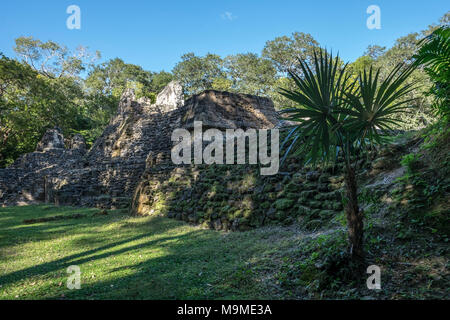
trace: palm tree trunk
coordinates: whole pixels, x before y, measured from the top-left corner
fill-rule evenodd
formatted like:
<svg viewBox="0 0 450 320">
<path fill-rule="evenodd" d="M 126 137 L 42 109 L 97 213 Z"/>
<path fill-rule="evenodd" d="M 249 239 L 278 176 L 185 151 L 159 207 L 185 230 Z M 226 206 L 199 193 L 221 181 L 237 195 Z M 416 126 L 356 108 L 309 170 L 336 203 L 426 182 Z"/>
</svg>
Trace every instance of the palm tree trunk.
<svg viewBox="0 0 450 320">
<path fill-rule="evenodd" d="M 345 178 L 346 192 L 347 202 L 345 210 L 347 219 L 349 238 L 351 246 L 351 253 L 353 258 L 361 261 L 364 257 L 363 242 L 363 214 L 359 209 L 357 195 L 357 184 L 355 172 L 354 168 L 349 164 L 346 165 Z"/>
</svg>

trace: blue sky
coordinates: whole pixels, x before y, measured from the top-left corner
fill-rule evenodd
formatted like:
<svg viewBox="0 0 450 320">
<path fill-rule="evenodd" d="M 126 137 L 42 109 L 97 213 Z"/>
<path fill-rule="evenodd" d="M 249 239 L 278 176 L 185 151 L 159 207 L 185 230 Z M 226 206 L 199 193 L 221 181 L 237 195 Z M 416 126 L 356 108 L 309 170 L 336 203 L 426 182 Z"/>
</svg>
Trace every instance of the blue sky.
<svg viewBox="0 0 450 320">
<path fill-rule="evenodd" d="M 104 60 L 119 57 L 127 62 L 143 66 L 147 70 L 157 71 L 162 70 L 170 71 L 184 53 L 191 52 L 201 55 L 210 52 L 225 56 L 229 54 L 252 52 L 260 53 L 266 41 L 282 35 L 288 35 L 296 31 L 310 33 L 321 45 L 339 52 L 344 61 L 353 61 L 364 52 L 368 45 L 377 44 L 390 47 L 398 37 L 424 29 L 429 25 L 438 21 L 441 16 L 450 10 L 450 2 L 445 0 L 371 0 L 313 1 L 295 0 L 291 1 L 237 0 L 146 1 L 142 0 L 113 1 L 95 0 L 75 0 L 33 1 L 16 0 L 2 2 L 0 14 L 0 51 L 9 56 L 13 56 L 14 38 L 31 35 L 42 40 L 52 40 L 74 48 L 78 45 L 88 46 L 92 51 L 99 50 Z M 73 3 L 81 8 L 81 30 L 69 30 L 66 26 L 66 8 Z M 366 27 L 367 7 L 374 4 L 381 8 L 381 30 L 370 30 Z"/>
</svg>

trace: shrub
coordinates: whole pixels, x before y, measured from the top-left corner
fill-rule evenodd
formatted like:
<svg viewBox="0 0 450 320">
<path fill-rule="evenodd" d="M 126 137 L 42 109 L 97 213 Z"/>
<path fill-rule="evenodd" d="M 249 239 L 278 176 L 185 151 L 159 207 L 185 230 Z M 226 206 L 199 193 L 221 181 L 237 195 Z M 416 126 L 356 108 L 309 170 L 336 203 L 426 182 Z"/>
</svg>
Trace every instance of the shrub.
<svg viewBox="0 0 450 320">
<path fill-rule="evenodd" d="M 416 154 L 413 153 L 405 155 L 402 159 L 401 162 L 402 166 L 406 166 L 409 173 L 413 173 L 414 172 L 421 167 L 421 165 L 420 156 Z"/>
</svg>

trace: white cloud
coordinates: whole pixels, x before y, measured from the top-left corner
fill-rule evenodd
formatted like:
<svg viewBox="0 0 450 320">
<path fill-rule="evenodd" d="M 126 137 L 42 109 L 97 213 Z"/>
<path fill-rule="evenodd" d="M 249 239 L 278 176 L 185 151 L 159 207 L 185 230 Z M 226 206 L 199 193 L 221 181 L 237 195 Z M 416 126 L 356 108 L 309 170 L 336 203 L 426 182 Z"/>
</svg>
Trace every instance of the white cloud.
<svg viewBox="0 0 450 320">
<path fill-rule="evenodd" d="M 221 17 L 222 19 L 231 21 L 236 19 L 237 17 L 230 12 L 227 11 L 222 14 L 221 13 Z"/>
</svg>

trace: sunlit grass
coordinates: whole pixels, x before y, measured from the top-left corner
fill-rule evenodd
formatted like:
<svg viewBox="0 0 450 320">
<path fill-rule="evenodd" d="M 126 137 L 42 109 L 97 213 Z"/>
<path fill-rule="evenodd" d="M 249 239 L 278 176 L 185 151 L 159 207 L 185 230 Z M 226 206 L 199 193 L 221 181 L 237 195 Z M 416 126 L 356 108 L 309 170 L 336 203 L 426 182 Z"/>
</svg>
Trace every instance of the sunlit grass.
<svg viewBox="0 0 450 320">
<path fill-rule="evenodd" d="M 275 298 L 254 273 L 242 273 L 241 270 L 250 269 L 249 265 L 259 261 L 269 264 L 277 263 L 274 258 L 283 247 L 281 241 L 285 238 L 292 237 L 295 231 L 282 233 L 274 228 L 243 233 L 226 233 L 201 229 L 181 222 L 160 217 L 130 217 L 124 212 L 112 211 L 106 216 L 94 216 L 96 209 L 43 206 L 0 208 L 0 299 L 39 299 L 43 298 L 94 299 L 114 299 L 145 298 L 152 299 Z M 85 218 L 54 221 L 34 224 L 23 224 L 24 219 L 76 213 L 86 214 Z M 66 283 L 69 275 L 65 271 L 69 265 L 78 265 L 81 269 L 81 290 L 67 290 Z"/>
<path fill-rule="evenodd" d="M 335 251 L 344 250 L 337 241 L 346 233 L 343 227 L 313 233 L 305 232 L 299 225 L 285 226 L 268 226 L 244 232 L 221 232 L 203 229 L 179 221 L 157 216 L 131 217 L 125 212 L 111 210 L 107 216 L 95 215 L 99 209 L 41 206 L 0 208 L 0 299 L 259 299 L 320 298 L 320 294 L 314 291 L 308 296 L 297 281 L 309 276 L 303 275 L 301 266 L 310 261 L 310 268 Z M 368 242 L 373 250 L 378 250 L 375 259 L 385 270 L 383 283 L 387 289 L 376 293 L 378 298 L 392 298 L 396 299 L 442 297 L 445 284 L 444 276 L 448 259 L 441 257 L 443 247 L 436 245 L 432 251 L 428 248 L 426 257 L 418 249 L 425 250 L 425 245 L 418 237 L 413 245 L 400 241 L 390 243 L 385 239 L 391 239 L 387 229 L 375 233 L 377 240 L 381 236 L 384 242 L 380 248 L 370 238 Z M 365 275 L 356 287 L 344 282 L 342 291 L 328 292 L 328 297 L 353 299 L 375 294 L 364 289 L 366 280 Z M 72 264 L 81 268 L 81 290 L 69 290 L 66 285 L 69 275 L 66 271 Z M 74 214 L 84 214 L 84 218 L 59 220 L 33 224 L 23 224 L 24 219 L 38 218 Z M 310 274 L 310 285 L 323 276 L 319 268 Z M 329 252 L 330 246 L 320 244 L 323 237 L 330 238 L 333 252 Z M 413 284 L 408 281 L 411 277 L 417 280 Z M 418 265 L 428 267 L 417 270 Z"/>
</svg>

